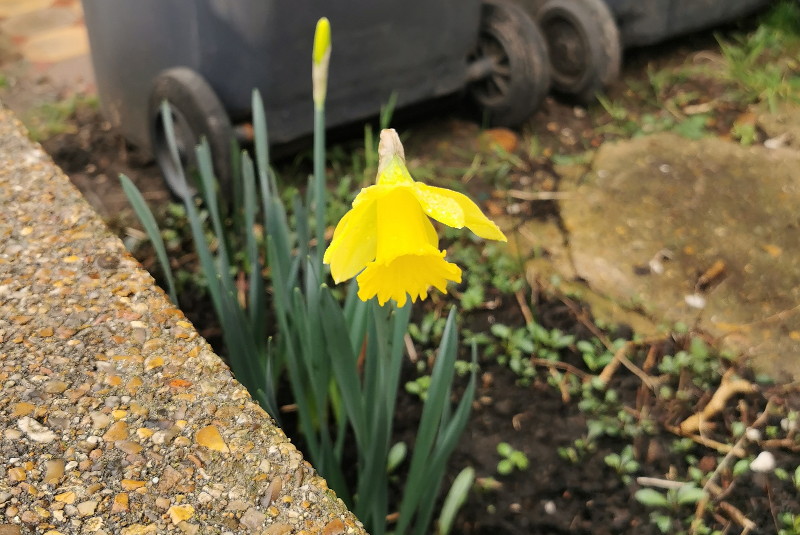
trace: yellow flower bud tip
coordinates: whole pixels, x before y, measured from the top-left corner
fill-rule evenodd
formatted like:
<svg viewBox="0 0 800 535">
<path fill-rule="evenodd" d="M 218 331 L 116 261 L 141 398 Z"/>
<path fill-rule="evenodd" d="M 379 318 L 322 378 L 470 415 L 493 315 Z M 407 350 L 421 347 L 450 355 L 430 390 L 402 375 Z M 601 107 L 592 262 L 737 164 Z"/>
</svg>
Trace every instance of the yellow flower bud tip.
<svg viewBox="0 0 800 535">
<path fill-rule="evenodd" d="M 325 59 L 326 53 L 330 52 L 331 44 L 331 34 L 330 21 L 325 17 L 323 17 L 318 20 L 314 36 L 314 40 L 313 53 L 312 57 L 314 64 L 320 64 Z"/>
</svg>

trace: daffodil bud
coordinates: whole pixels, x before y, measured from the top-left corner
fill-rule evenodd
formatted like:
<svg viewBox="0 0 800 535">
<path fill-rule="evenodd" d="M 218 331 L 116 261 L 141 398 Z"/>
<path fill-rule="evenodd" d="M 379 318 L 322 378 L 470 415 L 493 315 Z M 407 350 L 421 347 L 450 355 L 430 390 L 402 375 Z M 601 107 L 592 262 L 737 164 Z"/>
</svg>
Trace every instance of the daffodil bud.
<svg viewBox="0 0 800 535">
<path fill-rule="evenodd" d="M 321 17 L 317 23 L 314 38 L 314 43 L 312 55 L 312 72 L 313 98 L 316 109 L 320 109 L 324 107 L 327 89 L 328 70 L 331 52 L 331 30 L 329 20 L 325 17 Z"/>
</svg>

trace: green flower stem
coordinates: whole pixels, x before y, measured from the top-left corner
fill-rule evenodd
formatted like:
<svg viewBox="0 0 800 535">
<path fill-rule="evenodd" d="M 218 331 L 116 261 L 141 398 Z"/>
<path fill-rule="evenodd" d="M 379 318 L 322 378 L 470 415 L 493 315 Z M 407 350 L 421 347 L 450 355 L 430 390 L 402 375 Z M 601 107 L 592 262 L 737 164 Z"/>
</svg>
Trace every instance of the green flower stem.
<svg viewBox="0 0 800 535">
<path fill-rule="evenodd" d="M 326 199 L 325 160 L 325 110 L 323 101 L 321 106 L 314 109 L 314 168 L 315 198 L 316 244 L 315 267 L 320 280 L 323 272 L 323 257 L 325 249 Z"/>
</svg>

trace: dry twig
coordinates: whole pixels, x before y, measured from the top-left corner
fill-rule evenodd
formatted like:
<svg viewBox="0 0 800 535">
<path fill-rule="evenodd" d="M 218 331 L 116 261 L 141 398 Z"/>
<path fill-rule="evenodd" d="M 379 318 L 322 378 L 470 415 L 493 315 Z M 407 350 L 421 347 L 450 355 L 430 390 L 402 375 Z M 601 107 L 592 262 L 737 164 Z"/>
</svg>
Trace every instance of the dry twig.
<svg viewBox="0 0 800 535">
<path fill-rule="evenodd" d="M 635 478 L 637 483 L 642 486 L 653 487 L 667 489 L 678 489 L 687 485 L 686 482 L 643 476 Z"/>
<path fill-rule="evenodd" d="M 721 453 L 726 454 L 732 451 L 734 447 L 729 444 L 724 443 L 699 435 L 683 433 L 678 426 L 664 425 L 664 429 L 678 436 L 688 438 L 699 444 L 717 451 Z M 735 454 L 743 456 L 744 452 L 740 450 Z"/>
<path fill-rule="evenodd" d="M 731 519 L 743 528 L 742 535 L 746 535 L 757 528 L 756 524 L 745 516 L 738 508 L 727 502 L 721 502 L 719 506 Z"/>
<path fill-rule="evenodd" d="M 529 201 L 560 200 L 570 198 L 573 196 L 572 192 L 554 191 L 542 191 L 534 192 L 519 190 L 512 190 L 506 190 L 506 194 L 513 199 Z"/>
<path fill-rule="evenodd" d="M 515 294 L 516 299 L 526 323 L 533 323 L 534 319 L 532 311 L 528 305 L 525 300 L 524 294 L 522 290 L 518 290 Z"/>
<path fill-rule="evenodd" d="M 563 370 L 573 374 L 585 381 L 590 380 L 593 376 L 568 363 L 560 361 L 552 361 L 545 359 L 535 357 L 531 357 L 530 362 L 534 365 L 552 368 L 562 369 Z"/>
<path fill-rule="evenodd" d="M 408 353 L 409 359 L 412 363 L 416 363 L 418 359 L 418 354 L 412 340 L 410 335 L 407 332 L 404 336 L 404 344 Z"/>
<path fill-rule="evenodd" d="M 704 486 L 704 490 L 709 491 L 711 486 L 715 481 L 718 476 L 732 461 L 734 456 L 743 457 L 738 453 L 743 453 L 744 448 L 749 440 L 746 432 L 742 436 L 717 466 L 709 478 Z M 761 413 L 749 427 L 756 428 L 763 426 L 766 422 L 772 407 L 772 401 L 770 400 Z"/>
<path fill-rule="evenodd" d="M 706 429 L 708 421 L 726 408 L 727 401 L 733 396 L 737 394 L 752 393 L 757 391 L 757 386 L 749 381 L 734 376 L 735 370 L 731 367 L 723 376 L 720 385 L 704 408 L 699 412 L 692 415 L 687 418 L 678 426 L 682 434 L 689 434 Z"/>
<path fill-rule="evenodd" d="M 638 377 L 645 385 L 654 390 L 658 382 L 651 377 L 634 364 L 627 358 L 626 354 L 634 348 L 655 343 L 661 339 L 649 339 L 637 342 L 633 341 L 627 342 L 615 352 L 612 360 L 601 372 L 598 377 L 604 384 L 608 384 L 616 371 L 621 364 Z"/>
</svg>

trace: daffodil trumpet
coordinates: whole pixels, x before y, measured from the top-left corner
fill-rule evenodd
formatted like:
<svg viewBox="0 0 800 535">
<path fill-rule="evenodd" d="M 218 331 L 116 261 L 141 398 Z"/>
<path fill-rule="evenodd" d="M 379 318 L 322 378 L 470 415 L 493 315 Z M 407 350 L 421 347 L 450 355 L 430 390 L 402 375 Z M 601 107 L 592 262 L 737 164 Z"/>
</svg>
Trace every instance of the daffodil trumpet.
<svg viewBox="0 0 800 535">
<path fill-rule="evenodd" d="M 379 150 L 379 166 L 376 184 L 362 189 L 353 202 L 352 207 L 339 222 L 323 259 L 330 267 L 332 277 L 337 284 L 356 276 L 359 286 L 358 297 L 365 301 L 376 296 L 381 306 L 392 298 L 400 307 L 405 304 L 409 295 L 412 301 L 426 298 L 431 286 L 446 294 L 447 282 L 461 282 L 461 271 L 458 266 L 445 260 L 445 251 L 438 248 L 438 237 L 431 218 L 453 228 L 467 228 L 480 237 L 493 240 L 508 241 L 498 226 L 484 215 L 476 204 L 463 194 L 448 189 L 430 186 L 413 180 L 406 167 L 403 148 L 395 129 L 386 129 L 381 132 Z"/>
</svg>

